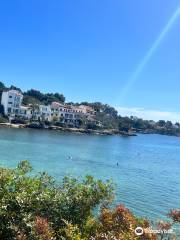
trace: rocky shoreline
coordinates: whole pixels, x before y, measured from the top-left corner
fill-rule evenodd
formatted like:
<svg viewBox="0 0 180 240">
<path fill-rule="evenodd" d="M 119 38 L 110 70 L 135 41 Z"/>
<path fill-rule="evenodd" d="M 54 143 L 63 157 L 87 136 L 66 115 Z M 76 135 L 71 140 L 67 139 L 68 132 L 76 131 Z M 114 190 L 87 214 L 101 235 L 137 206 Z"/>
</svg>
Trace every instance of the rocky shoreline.
<svg viewBox="0 0 180 240">
<path fill-rule="evenodd" d="M 180 134 L 175 134 L 170 131 L 156 130 L 157 131 L 153 130 L 146 129 L 148 130 L 142 130 L 138 129 L 135 131 L 131 131 L 127 132 L 123 131 L 119 131 L 114 129 L 96 130 L 80 128 L 62 127 L 54 125 L 49 126 L 37 124 L 37 123 L 26 124 L 22 124 L 4 123 L 0 123 L 0 127 L 19 128 L 17 129 L 24 128 L 34 129 L 49 130 L 55 130 L 60 132 L 69 133 L 85 134 L 104 135 L 111 135 L 130 136 L 137 136 L 137 134 L 158 134 L 163 135 L 180 137 Z"/>
<path fill-rule="evenodd" d="M 79 128 L 61 127 L 53 125 L 51 126 L 41 126 L 37 124 L 20 124 L 4 123 L 0 123 L 0 127 L 18 128 L 20 129 L 21 128 L 38 129 L 47 130 L 55 130 L 60 132 L 69 133 L 85 134 L 104 135 L 112 135 L 129 136 L 138 136 L 133 132 L 127 132 L 115 130 L 96 130 Z"/>
<path fill-rule="evenodd" d="M 136 133 L 147 134 L 158 134 L 168 136 L 173 136 L 180 137 L 180 133 L 177 132 L 177 133 L 172 132 L 171 130 L 158 129 L 154 130 L 148 129 L 146 130 L 137 130 Z"/>
</svg>

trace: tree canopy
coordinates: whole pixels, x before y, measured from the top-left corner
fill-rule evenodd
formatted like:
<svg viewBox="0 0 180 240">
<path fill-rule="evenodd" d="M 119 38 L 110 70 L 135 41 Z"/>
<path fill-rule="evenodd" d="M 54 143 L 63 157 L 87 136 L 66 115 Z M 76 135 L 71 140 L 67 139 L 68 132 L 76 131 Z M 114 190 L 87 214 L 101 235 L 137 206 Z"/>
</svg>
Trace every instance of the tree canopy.
<svg viewBox="0 0 180 240">
<path fill-rule="evenodd" d="M 27 101 L 28 97 L 30 99 L 35 99 L 40 102 L 44 104 L 49 104 L 53 102 L 54 101 L 60 102 L 63 103 L 65 102 L 65 96 L 64 98 L 63 94 L 55 93 L 56 94 L 50 93 L 43 93 L 37 90 L 32 89 L 25 92 L 24 91 L 25 100 Z"/>
</svg>

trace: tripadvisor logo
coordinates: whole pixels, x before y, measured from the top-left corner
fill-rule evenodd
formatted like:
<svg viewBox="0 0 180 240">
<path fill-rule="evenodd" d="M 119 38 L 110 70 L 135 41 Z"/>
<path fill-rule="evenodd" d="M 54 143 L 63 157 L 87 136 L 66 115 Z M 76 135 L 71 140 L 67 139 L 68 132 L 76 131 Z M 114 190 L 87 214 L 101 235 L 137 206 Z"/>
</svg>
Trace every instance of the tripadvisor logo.
<svg viewBox="0 0 180 240">
<path fill-rule="evenodd" d="M 138 236 L 144 235 L 143 234 L 143 228 L 139 227 L 138 226 L 135 230 L 135 234 Z"/>
</svg>

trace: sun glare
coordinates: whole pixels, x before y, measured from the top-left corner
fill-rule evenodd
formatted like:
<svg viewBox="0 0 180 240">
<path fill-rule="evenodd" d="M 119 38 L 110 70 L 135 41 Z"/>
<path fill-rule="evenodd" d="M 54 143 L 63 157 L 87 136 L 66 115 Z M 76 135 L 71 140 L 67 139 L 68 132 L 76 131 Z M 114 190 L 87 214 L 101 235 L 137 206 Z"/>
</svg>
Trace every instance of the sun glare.
<svg viewBox="0 0 180 240">
<path fill-rule="evenodd" d="M 178 7 L 178 8 L 172 16 L 159 35 L 155 41 L 145 55 L 142 60 L 139 64 L 136 69 L 132 74 L 128 80 L 121 93 L 120 94 L 120 99 L 122 100 L 128 93 L 130 89 L 131 89 L 138 79 L 144 68 L 152 57 L 155 52 L 161 43 L 164 38 L 170 30 L 174 24 L 177 20 L 180 15 L 180 7 Z"/>
</svg>

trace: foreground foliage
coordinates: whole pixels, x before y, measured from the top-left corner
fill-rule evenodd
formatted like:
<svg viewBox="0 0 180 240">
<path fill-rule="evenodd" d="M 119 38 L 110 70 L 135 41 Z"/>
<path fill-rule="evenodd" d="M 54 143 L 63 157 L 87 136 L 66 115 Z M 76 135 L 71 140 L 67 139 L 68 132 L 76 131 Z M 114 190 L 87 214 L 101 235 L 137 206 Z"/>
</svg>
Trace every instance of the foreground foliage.
<svg viewBox="0 0 180 240">
<path fill-rule="evenodd" d="M 65 177 L 59 185 L 49 176 L 45 172 L 36 176 L 29 175 L 32 169 L 27 161 L 23 161 L 14 170 L 4 169 L 0 169 L 0 239 L 7 240 L 58 240 L 109 240 L 114 239 L 119 240 L 132 239 L 156 239 L 156 235 L 144 233 L 142 236 L 136 236 L 134 231 L 137 226 L 141 226 L 144 229 L 149 228 L 150 224 L 147 220 L 137 218 L 126 208 L 122 204 L 110 211 L 109 206 L 113 199 L 113 184 L 109 181 L 103 183 L 102 181 L 93 179 L 90 175 L 80 182 L 76 178 Z M 174 209 L 170 214 L 175 223 L 179 221 L 180 211 Z M 98 217 L 93 214 L 94 210 L 100 209 Z M 160 228 L 171 227 L 171 225 L 167 225 L 161 223 Z"/>
</svg>

